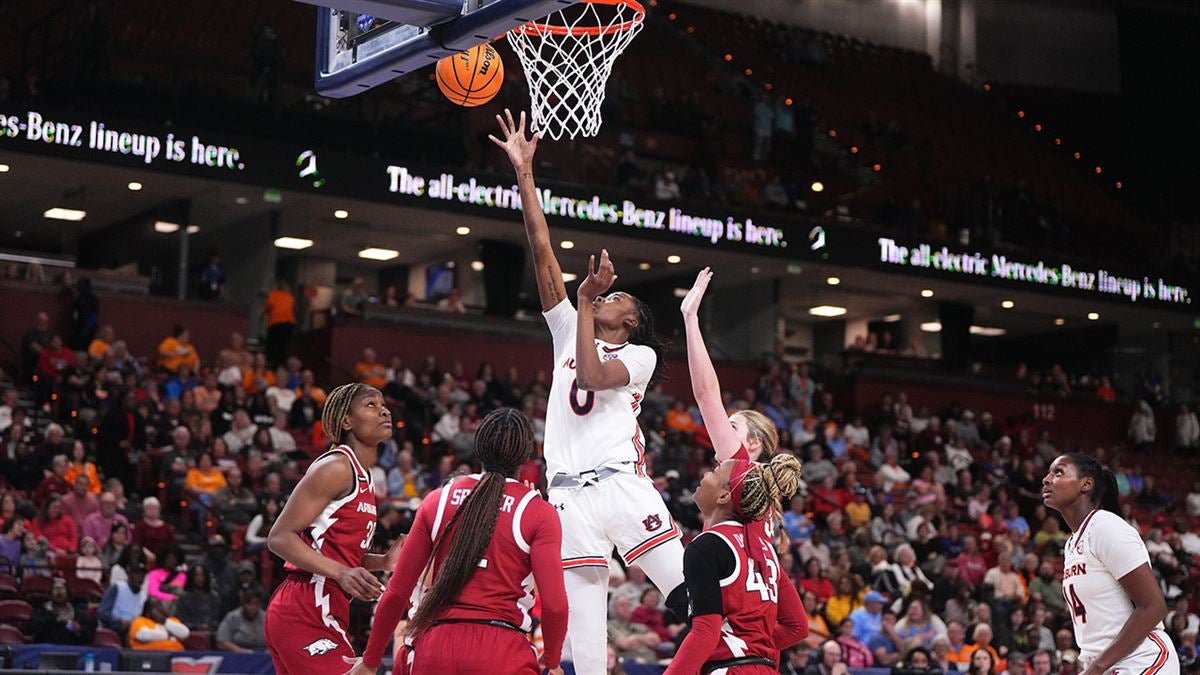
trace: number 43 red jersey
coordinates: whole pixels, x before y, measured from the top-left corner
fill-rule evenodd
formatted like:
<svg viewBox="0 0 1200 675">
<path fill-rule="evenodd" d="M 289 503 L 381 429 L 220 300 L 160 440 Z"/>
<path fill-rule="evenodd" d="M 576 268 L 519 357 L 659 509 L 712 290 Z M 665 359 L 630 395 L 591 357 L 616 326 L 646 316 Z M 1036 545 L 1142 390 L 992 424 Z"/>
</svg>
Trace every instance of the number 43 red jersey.
<svg viewBox="0 0 1200 675">
<path fill-rule="evenodd" d="M 740 523 L 728 521 L 713 526 L 700 535 L 720 538 L 730 549 L 734 556 L 735 566 L 732 574 L 720 580 L 724 619 L 721 629 L 721 639 L 708 661 L 721 661 L 744 657 L 761 657 L 778 660 L 778 652 L 772 635 L 777 622 L 780 573 L 780 565 L 771 540 L 767 538 L 763 527 L 746 527 Z M 766 569 L 757 569 L 747 553 L 747 543 L 762 548 Z M 747 532 L 752 541 L 746 542 Z"/>
</svg>

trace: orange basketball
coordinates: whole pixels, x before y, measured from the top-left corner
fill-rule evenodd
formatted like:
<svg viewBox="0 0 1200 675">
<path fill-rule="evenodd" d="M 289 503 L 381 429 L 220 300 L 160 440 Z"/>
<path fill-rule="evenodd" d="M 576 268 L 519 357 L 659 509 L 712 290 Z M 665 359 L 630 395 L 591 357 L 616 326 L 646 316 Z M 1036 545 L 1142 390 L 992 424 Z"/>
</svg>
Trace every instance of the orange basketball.
<svg viewBox="0 0 1200 675">
<path fill-rule="evenodd" d="M 453 103 L 466 107 L 475 107 L 488 102 L 497 94 L 503 82 L 503 64 L 497 51 L 489 44 L 481 44 L 463 52 L 441 59 L 436 65 L 436 81 L 443 94 Z"/>
</svg>

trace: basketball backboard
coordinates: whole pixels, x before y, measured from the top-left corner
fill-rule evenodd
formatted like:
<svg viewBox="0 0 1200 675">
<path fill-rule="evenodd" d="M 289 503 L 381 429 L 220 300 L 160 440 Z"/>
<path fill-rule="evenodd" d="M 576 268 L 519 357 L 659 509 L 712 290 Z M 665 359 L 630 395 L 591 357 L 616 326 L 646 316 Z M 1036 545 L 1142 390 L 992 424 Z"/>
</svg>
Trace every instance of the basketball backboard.
<svg viewBox="0 0 1200 675">
<path fill-rule="evenodd" d="M 491 41 L 522 25 L 574 4 L 577 0 L 341 0 L 339 8 L 318 7 L 315 87 L 319 93 L 336 98 L 349 97 L 436 62 L 440 59 L 482 43 Z M 296 0 L 317 5 L 319 0 Z"/>
</svg>

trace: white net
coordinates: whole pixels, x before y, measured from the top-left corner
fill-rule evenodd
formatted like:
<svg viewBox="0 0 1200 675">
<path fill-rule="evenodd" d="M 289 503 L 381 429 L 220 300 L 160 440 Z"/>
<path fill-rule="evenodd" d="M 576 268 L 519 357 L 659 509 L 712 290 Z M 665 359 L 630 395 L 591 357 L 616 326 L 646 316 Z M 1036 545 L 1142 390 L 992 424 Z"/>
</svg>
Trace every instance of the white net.
<svg viewBox="0 0 1200 675">
<path fill-rule="evenodd" d="M 508 32 L 508 41 L 522 62 L 529 88 L 531 103 L 531 129 L 557 140 L 563 137 L 596 136 L 601 126 L 601 106 L 605 97 L 605 86 L 615 60 L 638 34 L 643 26 L 644 10 L 636 1 L 608 0 L 585 1 Z"/>
</svg>

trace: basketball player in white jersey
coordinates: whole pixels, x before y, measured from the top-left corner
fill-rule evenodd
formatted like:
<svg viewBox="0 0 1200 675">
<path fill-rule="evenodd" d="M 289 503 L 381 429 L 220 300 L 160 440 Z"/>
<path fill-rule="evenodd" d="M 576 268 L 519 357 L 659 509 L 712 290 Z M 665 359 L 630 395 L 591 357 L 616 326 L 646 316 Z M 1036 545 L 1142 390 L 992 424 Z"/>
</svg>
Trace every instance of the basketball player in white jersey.
<svg viewBox="0 0 1200 675">
<path fill-rule="evenodd" d="M 1148 553 L 1140 534 L 1120 516 L 1115 476 L 1091 457 L 1073 452 L 1055 459 L 1043 481 L 1043 503 L 1061 513 L 1072 533 L 1065 545 L 1063 591 L 1085 668 L 1080 675 L 1177 675 L 1181 672 L 1177 653 L 1162 624 L 1166 614 L 1165 600 L 1152 572 Z"/>
<path fill-rule="evenodd" d="M 491 140 L 505 150 L 516 171 L 527 236 L 530 243 L 543 312 L 552 334 L 555 361 L 545 431 L 545 454 L 549 484 L 549 499 L 561 517 L 563 534 L 562 556 L 569 611 L 567 650 L 579 675 L 603 674 L 607 658 L 607 596 L 609 556 L 615 547 L 626 564 L 638 564 L 667 598 L 667 606 L 679 617 L 686 616 L 687 606 L 679 529 L 644 469 L 644 441 L 637 420 L 645 390 L 662 370 L 662 346 L 654 335 L 653 318 L 647 307 L 633 296 L 619 292 L 604 295 L 617 276 L 605 250 L 597 266 L 590 260 L 588 278 L 578 287 L 578 311 L 569 302 L 531 171 L 539 136 L 526 139 L 524 112 L 517 124 L 508 110 L 503 118 L 497 116 L 504 140 L 491 135 Z"/>
</svg>

